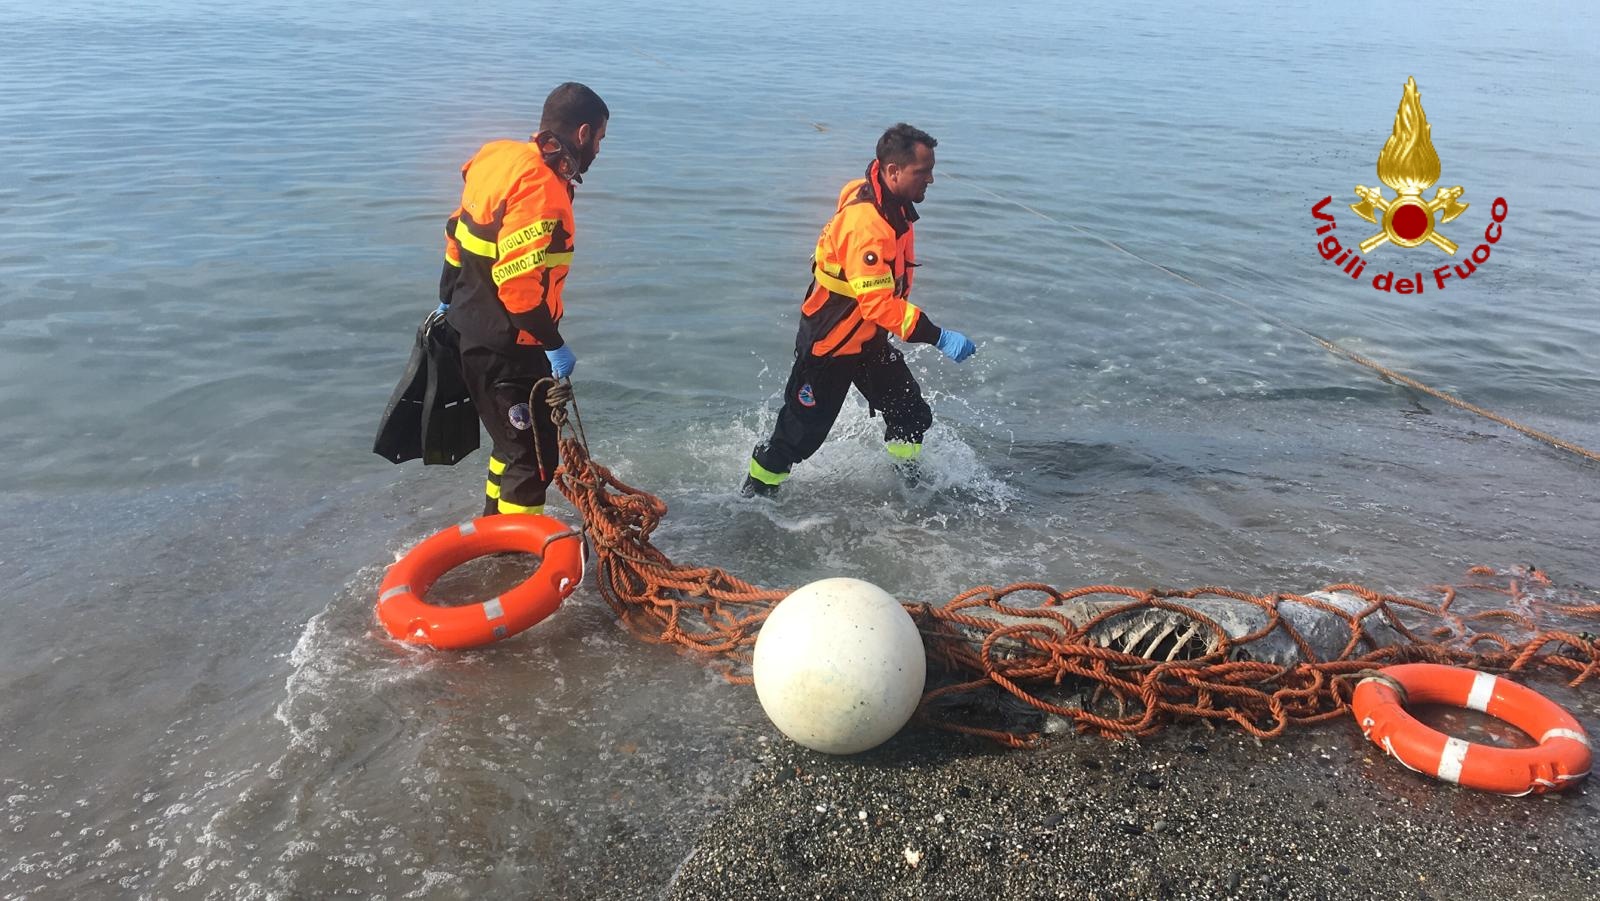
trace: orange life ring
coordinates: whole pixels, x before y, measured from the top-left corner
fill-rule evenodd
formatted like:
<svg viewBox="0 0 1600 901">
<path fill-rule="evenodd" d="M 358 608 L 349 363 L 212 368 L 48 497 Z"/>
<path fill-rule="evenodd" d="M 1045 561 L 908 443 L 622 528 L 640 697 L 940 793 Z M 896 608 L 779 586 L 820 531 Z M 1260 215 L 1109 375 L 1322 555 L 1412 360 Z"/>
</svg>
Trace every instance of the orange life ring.
<svg viewBox="0 0 1600 901">
<path fill-rule="evenodd" d="M 584 569 L 584 545 L 581 533 L 550 517 L 530 514 L 504 514 L 480 518 L 428 537 L 390 568 L 379 589 L 376 613 L 389 634 L 399 640 L 445 649 L 476 648 L 519 633 L 551 615 L 582 580 Z M 483 602 L 458 606 L 438 606 L 422 600 L 430 586 L 443 574 L 465 562 L 488 554 L 511 551 L 537 554 L 541 562 L 533 575 L 512 590 Z"/>
<path fill-rule="evenodd" d="M 1563 790 L 1588 775 L 1591 765 L 1591 745 L 1582 725 L 1562 707 L 1527 687 L 1494 675 L 1463 668 L 1432 664 L 1406 664 L 1388 667 L 1358 682 L 1351 704 L 1364 735 L 1410 769 L 1446 781 L 1510 796 Z M 1436 703 L 1476 710 L 1506 721 L 1539 741 L 1535 748 L 1513 749 L 1470 743 L 1428 728 L 1405 711 L 1405 703 Z"/>
</svg>

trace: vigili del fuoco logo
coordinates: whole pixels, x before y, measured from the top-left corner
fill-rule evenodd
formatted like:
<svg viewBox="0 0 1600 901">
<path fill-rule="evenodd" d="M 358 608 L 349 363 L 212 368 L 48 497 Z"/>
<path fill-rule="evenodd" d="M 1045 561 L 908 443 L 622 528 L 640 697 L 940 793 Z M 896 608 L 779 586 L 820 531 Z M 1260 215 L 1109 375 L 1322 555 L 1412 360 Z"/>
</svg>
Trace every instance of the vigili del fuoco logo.
<svg viewBox="0 0 1600 901">
<path fill-rule="evenodd" d="M 1331 194 L 1318 202 L 1311 209 L 1321 239 L 1316 247 L 1323 258 L 1341 268 L 1351 279 L 1362 279 L 1367 262 L 1364 256 L 1387 244 L 1409 251 L 1427 244 L 1453 257 L 1461 247 L 1438 230 L 1438 226 L 1453 222 L 1471 206 L 1460 201 L 1465 192 L 1461 185 L 1438 188 L 1430 200 L 1421 195 L 1441 177 L 1441 162 L 1431 140 L 1431 128 L 1424 113 L 1415 79 L 1408 78 L 1390 135 L 1377 159 L 1378 179 L 1399 196 L 1389 200 L 1381 188 L 1354 187 L 1359 202 L 1348 207 L 1364 220 L 1380 227 L 1380 231 L 1348 247 L 1337 237 L 1338 222 L 1326 209 L 1334 202 Z M 1375 290 L 1405 294 L 1423 294 L 1429 281 L 1442 291 L 1450 281 L 1465 281 L 1490 259 L 1492 246 L 1499 242 L 1509 206 L 1503 197 L 1496 197 L 1491 206 L 1490 221 L 1483 231 L 1483 240 L 1458 260 L 1432 269 L 1427 279 L 1421 271 L 1398 274 L 1393 270 L 1375 274 L 1370 283 Z"/>
</svg>

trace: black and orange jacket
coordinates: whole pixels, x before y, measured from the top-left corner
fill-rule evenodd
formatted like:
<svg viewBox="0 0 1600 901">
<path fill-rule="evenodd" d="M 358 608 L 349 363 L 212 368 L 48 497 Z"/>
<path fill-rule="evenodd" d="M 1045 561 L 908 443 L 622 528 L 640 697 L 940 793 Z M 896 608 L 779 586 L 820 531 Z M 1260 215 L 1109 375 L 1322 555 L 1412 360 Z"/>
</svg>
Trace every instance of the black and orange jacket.
<svg viewBox="0 0 1600 901">
<path fill-rule="evenodd" d="M 861 354 L 867 345 L 890 333 L 905 341 L 935 344 L 942 331 L 909 299 L 915 263 L 913 223 L 919 218 L 914 207 L 893 197 L 884 186 L 878 161 L 872 162 L 863 178 L 849 182 L 840 192 L 838 210 L 820 234 L 813 258 L 812 280 L 802 307 L 802 318 L 797 339 L 797 351 L 824 359 Z"/>
<path fill-rule="evenodd" d="M 462 168 L 464 185 L 460 207 L 446 222 L 445 264 L 441 278 L 440 301 L 450 305 L 449 320 L 465 341 L 510 352 L 517 346 L 552 350 L 563 346 L 559 325 L 563 315 L 562 291 L 573 256 L 574 228 L 571 185 L 555 173 L 532 142 L 502 140 L 485 144 Z"/>
</svg>

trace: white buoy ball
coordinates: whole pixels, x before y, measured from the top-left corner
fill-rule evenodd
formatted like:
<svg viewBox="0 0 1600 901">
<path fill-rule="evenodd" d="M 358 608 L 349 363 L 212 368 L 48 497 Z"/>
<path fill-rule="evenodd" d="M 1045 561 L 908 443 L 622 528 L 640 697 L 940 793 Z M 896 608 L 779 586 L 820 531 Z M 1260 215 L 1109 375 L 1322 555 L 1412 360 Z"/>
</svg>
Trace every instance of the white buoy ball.
<svg viewBox="0 0 1600 901">
<path fill-rule="evenodd" d="M 804 585 L 779 602 L 762 626 L 754 649 L 753 678 L 761 705 L 775 726 L 789 738 L 811 749 L 832 754 L 851 754 L 877 746 L 900 730 L 913 714 L 923 693 L 926 663 L 923 642 L 912 618 L 891 595 L 871 583 L 851 578 L 831 578 Z"/>
</svg>

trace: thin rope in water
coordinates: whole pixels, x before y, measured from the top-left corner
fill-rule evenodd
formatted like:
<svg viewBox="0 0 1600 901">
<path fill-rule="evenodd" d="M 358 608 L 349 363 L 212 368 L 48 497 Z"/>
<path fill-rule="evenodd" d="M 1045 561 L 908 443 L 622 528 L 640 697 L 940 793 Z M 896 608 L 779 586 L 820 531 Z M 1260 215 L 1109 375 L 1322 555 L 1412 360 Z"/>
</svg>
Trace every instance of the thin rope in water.
<svg viewBox="0 0 1600 901">
<path fill-rule="evenodd" d="M 1004 196 L 965 178 L 947 174 L 946 178 L 958 182 L 1002 202 L 1016 206 L 1054 225 L 1068 227 L 1119 252 L 1208 294 L 1238 306 L 1276 326 L 1306 336 L 1327 350 L 1379 373 L 1386 378 L 1400 383 L 1464 410 L 1495 422 L 1554 447 L 1600 463 L 1600 454 L 1577 444 L 1536 429 L 1432 387 L 1354 352 L 1316 334 L 1246 302 L 1199 282 L 1139 254 L 1076 223 L 1059 220 L 1024 203 Z"/>
</svg>

